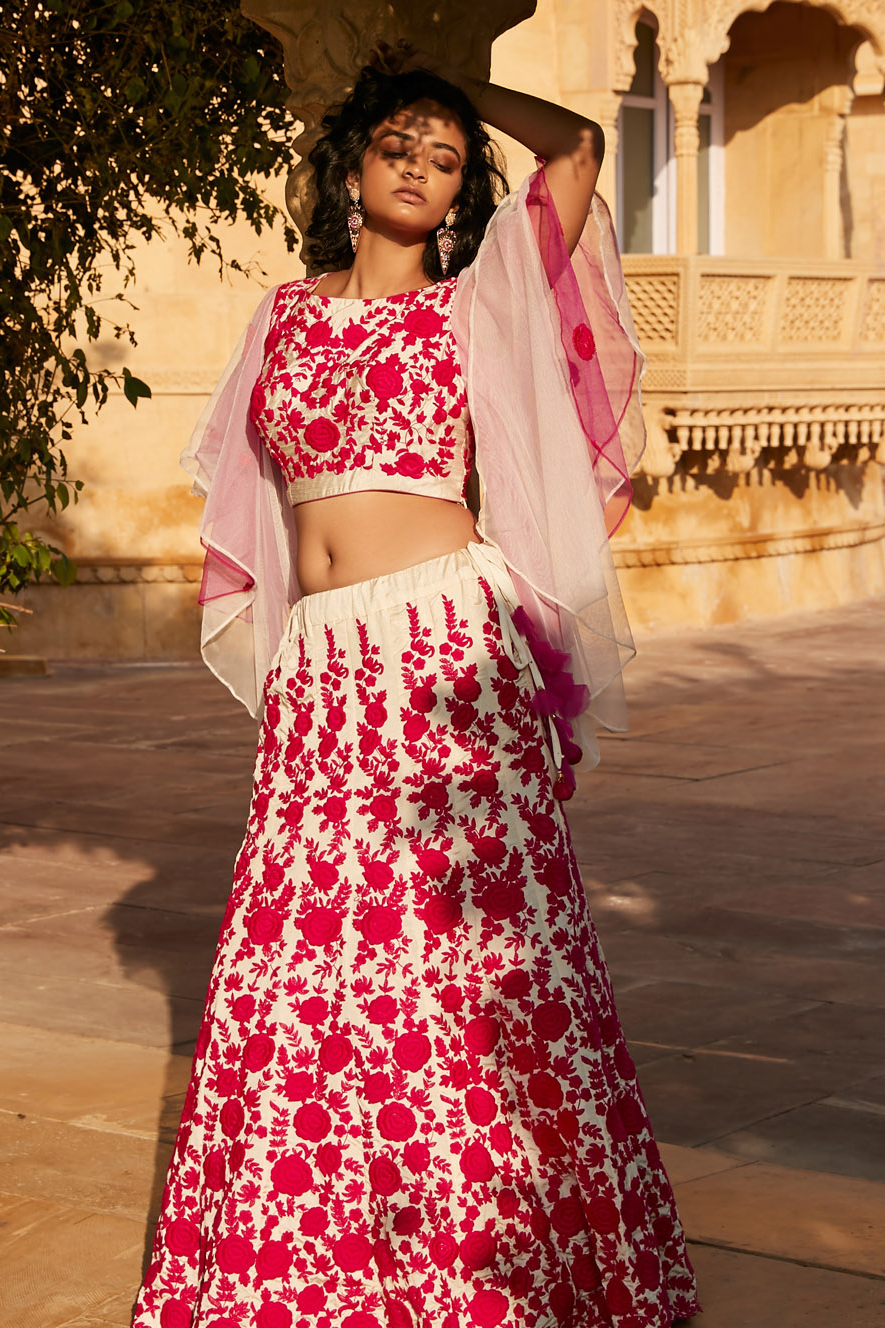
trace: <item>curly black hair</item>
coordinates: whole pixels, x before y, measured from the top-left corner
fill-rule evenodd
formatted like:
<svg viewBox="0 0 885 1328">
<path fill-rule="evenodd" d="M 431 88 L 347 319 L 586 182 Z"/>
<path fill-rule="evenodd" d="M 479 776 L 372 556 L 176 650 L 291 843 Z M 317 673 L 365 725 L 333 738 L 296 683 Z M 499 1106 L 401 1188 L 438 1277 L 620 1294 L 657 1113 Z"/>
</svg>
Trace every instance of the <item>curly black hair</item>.
<svg viewBox="0 0 885 1328">
<path fill-rule="evenodd" d="M 423 68 L 390 76 L 367 65 L 362 69 L 352 92 L 342 104 L 329 108 L 321 123 L 325 132 L 310 151 L 309 160 L 315 169 L 317 200 L 306 234 L 306 255 L 312 270 L 336 271 L 348 267 L 353 261 L 347 226 L 348 197 L 345 179 L 350 172 L 358 171 L 376 126 L 402 109 L 427 98 L 456 114 L 464 134 L 467 148 L 454 231 L 454 245 L 446 274 L 453 277 L 473 261 L 496 203 L 509 191 L 501 156 L 463 90 Z M 422 263 L 427 277 L 435 282 L 443 278 L 434 231 L 429 234 Z"/>
</svg>

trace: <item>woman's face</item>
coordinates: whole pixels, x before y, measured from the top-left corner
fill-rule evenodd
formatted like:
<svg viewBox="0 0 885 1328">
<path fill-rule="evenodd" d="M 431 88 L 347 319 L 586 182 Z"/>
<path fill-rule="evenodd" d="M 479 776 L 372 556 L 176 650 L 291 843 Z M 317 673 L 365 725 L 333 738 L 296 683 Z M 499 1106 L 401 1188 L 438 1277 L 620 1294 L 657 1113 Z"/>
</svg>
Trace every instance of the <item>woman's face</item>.
<svg viewBox="0 0 885 1328">
<path fill-rule="evenodd" d="M 466 154 L 466 140 L 458 118 L 450 111 L 432 100 L 421 100 L 399 111 L 376 127 L 364 155 L 360 175 L 348 176 L 348 183 L 357 179 L 367 220 L 380 230 L 409 235 L 427 234 L 440 225 L 452 206 L 460 189 Z"/>
</svg>

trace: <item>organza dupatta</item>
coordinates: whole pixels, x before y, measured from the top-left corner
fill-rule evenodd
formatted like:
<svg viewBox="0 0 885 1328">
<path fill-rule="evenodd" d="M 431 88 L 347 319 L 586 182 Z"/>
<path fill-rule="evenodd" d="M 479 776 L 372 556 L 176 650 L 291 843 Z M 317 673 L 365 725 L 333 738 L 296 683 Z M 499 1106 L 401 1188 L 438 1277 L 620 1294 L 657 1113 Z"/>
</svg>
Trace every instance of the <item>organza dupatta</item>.
<svg viewBox="0 0 885 1328">
<path fill-rule="evenodd" d="M 643 450 L 645 436 L 638 382 L 644 362 L 636 341 L 610 216 L 603 201 L 595 197 L 580 243 L 570 258 L 542 167 L 496 209 L 475 262 L 461 274 L 452 317 L 466 371 L 481 497 L 478 532 L 499 547 L 511 571 L 536 646 L 552 648 L 553 673 L 547 709 L 572 729 L 588 765 L 598 761 L 594 719 L 610 730 L 627 729 L 621 670 L 635 652 L 608 540 L 623 518 L 632 495 L 629 476 Z M 555 654 L 568 656 L 569 669 L 556 666 Z M 565 707 L 556 704 L 556 691 L 567 698 Z"/>
<path fill-rule="evenodd" d="M 261 302 L 203 412 L 180 462 L 194 480 L 192 493 L 206 498 L 199 535 L 206 552 L 199 599 L 202 606 L 201 652 L 205 662 L 255 718 L 262 712 L 264 683 L 283 633 L 290 608 L 301 597 L 296 577 L 297 540 L 293 512 L 287 500 L 283 475 L 260 440 L 249 413 L 251 394 L 263 361 L 265 341 L 270 327 L 275 291 L 271 291 Z"/>
</svg>

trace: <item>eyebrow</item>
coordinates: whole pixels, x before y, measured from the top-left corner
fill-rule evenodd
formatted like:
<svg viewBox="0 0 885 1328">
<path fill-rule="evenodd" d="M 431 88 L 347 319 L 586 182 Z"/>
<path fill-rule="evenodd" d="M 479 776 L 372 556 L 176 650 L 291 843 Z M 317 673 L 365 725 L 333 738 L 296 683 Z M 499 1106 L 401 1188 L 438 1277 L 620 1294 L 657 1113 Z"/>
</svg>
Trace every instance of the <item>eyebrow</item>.
<svg viewBox="0 0 885 1328">
<path fill-rule="evenodd" d="M 396 130 L 391 127 L 382 131 L 381 137 L 394 136 L 405 142 L 412 142 L 416 141 L 416 136 L 405 132 Z M 450 150 L 461 162 L 461 155 L 457 148 L 450 144 L 440 141 L 431 142 L 431 148 L 438 148 Z"/>
</svg>

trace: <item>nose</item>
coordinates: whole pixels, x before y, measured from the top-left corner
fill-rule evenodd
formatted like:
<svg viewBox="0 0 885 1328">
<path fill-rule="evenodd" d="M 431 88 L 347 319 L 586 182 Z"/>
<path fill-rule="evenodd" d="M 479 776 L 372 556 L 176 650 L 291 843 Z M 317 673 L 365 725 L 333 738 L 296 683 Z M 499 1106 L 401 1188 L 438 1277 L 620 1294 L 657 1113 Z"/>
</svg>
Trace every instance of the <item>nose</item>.
<svg viewBox="0 0 885 1328">
<path fill-rule="evenodd" d="M 414 151 L 408 159 L 405 166 L 404 174 L 415 180 L 420 180 L 425 181 L 427 178 L 426 168 L 421 157 Z"/>
</svg>

